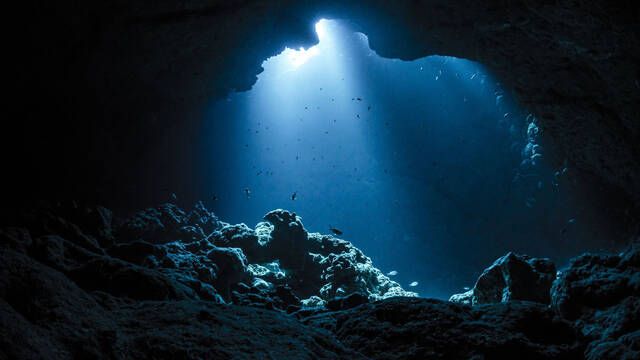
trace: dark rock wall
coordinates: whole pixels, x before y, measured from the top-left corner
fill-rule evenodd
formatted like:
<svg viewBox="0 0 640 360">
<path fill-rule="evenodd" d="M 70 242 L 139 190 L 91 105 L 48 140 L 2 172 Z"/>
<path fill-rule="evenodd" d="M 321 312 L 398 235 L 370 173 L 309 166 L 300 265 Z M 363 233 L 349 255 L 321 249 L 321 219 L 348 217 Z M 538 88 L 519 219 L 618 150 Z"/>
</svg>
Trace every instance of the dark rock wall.
<svg viewBox="0 0 640 360">
<path fill-rule="evenodd" d="M 637 116 L 640 99 L 640 70 L 639 9 L 633 2 L 582 1 L 423 1 L 401 2 L 376 0 L 353 2 L 331 1 L 197 1 L 120 1 L 105 3 L 31 2 L 19 13 L 28 15 L 19 37 L 14 37 L 17 64 L 14 69 L 16 101 L 11 108 L 19 129 L 4 132 L 3 153 L 8 163 L 6 198 L 13 200 L 65 197 L 96 198 L 112 206 L 141 206 L 166 195 L 167 187 L 194 201 L 198 180 L 196 164 L 199 154 L 192 141 L 209 102 L 232 91 L 249 89 L 256 79 L 262 61 L 287 46 L 310 45 L 316 41 L 312 23 L 320 17 L 348 19 L 356 29 L 367 34 L 372 48 L 382 56 L 413 59 L 433 54 L 452 55 L 482 62 L 512 89 L 521 103 L 537 116 L 548 146 L 558 165 L 566 158 L 597 191 L 638 199 L 640 192 L 640 128 Z"/>
</svg>

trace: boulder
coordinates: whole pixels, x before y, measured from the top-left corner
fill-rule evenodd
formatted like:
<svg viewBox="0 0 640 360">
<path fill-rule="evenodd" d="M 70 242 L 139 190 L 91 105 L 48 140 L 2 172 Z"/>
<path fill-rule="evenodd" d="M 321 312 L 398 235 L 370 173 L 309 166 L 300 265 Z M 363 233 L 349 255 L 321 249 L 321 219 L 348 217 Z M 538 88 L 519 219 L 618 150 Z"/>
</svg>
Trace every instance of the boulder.
<svg viewBox="0 0 640 360">
<path fill-rule="evenodd" d="M 117 230 L 118 241 L 127 242 L 138 240 L 143 240 L 155 244 L 161 244 L 173 241 L 179 239 L 178 230 L 186 224 L 187 215 L 184 211 L 173 204 L 164 204 L 155 208 L 151 208 L 138 212 L 132 217 L 126 220 Z"/>
<path fill-rule="evenodd" d="M 535 258 L 510 252 L 498 259 L 488 268 L 483 271 L 471 292 L 471 305 L 502 302 L 507 302 L 515 300 L 524 300 L 546 304 L 550 303 L 550 289 L 556 274 L 555 265 L 547 258 Z M 469 292 L 461 294 L 456 294 L 451 297 L 452 301 L 465 303 L 469 301 Z"/>
</svg>

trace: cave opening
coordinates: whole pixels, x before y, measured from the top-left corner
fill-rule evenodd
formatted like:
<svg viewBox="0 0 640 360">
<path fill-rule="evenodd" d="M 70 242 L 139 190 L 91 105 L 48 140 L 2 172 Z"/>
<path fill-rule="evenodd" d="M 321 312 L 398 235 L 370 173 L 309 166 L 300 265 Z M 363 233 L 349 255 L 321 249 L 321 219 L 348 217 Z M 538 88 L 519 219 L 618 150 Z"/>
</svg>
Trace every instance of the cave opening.
<svg viewBox="0 0 640 360">
<path fill-rule="evenodd" d="M 547 160 L 537 119 L 520 106 L 512 94 L 482 64 L 447 56 L 431 56 L 411 61 L 382 58 L 370 49 L 367 36 L 352 29 L 347 22 L 321 19 L 315 27 L 319 43 L 307 48 L 285 48 L 280 54 L 265 60 L 257 82 L 249 91 L 235 93 L 210 105 L 203 130 L 203 150 L 209 171 L 204 192 L 215 195 L 210 207 L 222 218 L 254 226 L 266 212 L 279 207 L 297 212 L 310 232 L 328 232 L 331 226 L 345 232 L 341 237 L 353 243 L 371 257 L 375 265 L 421 296 L 443 298 L 470 286 L 489 262 L 508 251 L 551 257 L 560 264 L 582 251 L 606 249 L 612 245 L 605 235 L 611 231 L 592 208 L 571 190 L 569 166 L 553 166 Z"/>
<path fill-rule="evenodd" d="M 640 96 L 640 19 L 636 2 L 530 1 L 135 1 L 19 2 L 11 18 L 22 16 L 10 37 L 9 113 L 3 124 L 3 190 L 0 225 L 0 359 L 132 358 L 423 359 L 517 358 L 556 359 L 640 359 Z"/>
</svg>

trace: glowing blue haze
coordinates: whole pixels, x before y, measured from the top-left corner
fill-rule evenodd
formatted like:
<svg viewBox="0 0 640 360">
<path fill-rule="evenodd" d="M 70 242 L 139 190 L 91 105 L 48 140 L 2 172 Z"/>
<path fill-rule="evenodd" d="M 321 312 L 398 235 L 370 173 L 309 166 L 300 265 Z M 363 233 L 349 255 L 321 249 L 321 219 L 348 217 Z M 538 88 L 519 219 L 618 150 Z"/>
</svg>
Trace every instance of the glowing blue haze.
<svg viewBox="0 0 640 360">
<path fill-rule="evenodd" d="M 522 179 L 535 181 L 535 187 L 513 179 L 521 173 L 522 152 L 528 141 L 526 116 L 479 64 L 456 58 L 435 56 L 408 62 L 380 58 L 370 49 L 366 36 L 353 32 L 338 22 L 322 20 L 316 27 L 320 43 L 307 49 L 284 49 L 282 53 L 265 61 L 257 82 L 249 92 L 235 94 L 213 105 L 209 115 L 207 148 L 214 155 L 209 191 L 220 199 L 213 206 L 221 218 L 236 222 L 243 221 L 252 226 L 273 208 L 290 208 L 302 217 L 307 230 L 329 233 L 329 224 L 344 231 L 343 238 L 351 241 L 373 259 L 376 266 L 393 275 L 395 280 L 423 295 L 445 298 L 472 283 L 482 269 L 507 250 L 523 251 L 533 255 L 549 255 L 551 247 L 561 257 L 572 253 L 577 244 L 542 235 L 546 230 L 535 218 L 550 211 L 538 206 L 554 196 L 546 178 L 525 174 Z M 536 208 L 525 205 L 528 198 L 537 199 Z M 251 195 L 248 199 L 242 191 L 250 188 Z M 564 213 L 556 216 L 565 223 Z"/>
</svg>

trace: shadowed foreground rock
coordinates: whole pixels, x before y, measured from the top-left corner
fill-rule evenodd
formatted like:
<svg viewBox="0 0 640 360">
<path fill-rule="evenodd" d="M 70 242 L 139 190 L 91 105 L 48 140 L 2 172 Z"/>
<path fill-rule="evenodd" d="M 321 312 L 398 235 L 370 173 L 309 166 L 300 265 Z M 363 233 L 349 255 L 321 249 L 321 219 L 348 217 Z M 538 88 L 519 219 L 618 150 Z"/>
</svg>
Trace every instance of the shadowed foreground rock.
<svg viewBox="0 0 640 360">
<path fill-rule="evenodd" d="M 525 359 L 637 359 L 640 354 L 640 277 L 640 247 L 637 243 L 621 254 L 586 254 L 574 259 L 568 268 L 561 271 L 549 294 L 552 263 L 510 253 L 496 262 L 483 274 L 497 281 L 479 281 L 474 290 L 512 295 L 489 298 L 488 303 L 474 306 L 414 297 L 374 268 L 369 258 L 347 241 L 306 231 L 297 215 L 280 209 L 269 213 L 256 229 L 223 223 L 200 205 L 188 213 L 170 203 L 148 210 L 118 224 L 106 209 L 72 210 L 59 207 L 34 211 L 18 227 L 0 229 L 0 359 L 82 359 L 86 358 L 225 359 L 498 359 L 518 357 Z M 522 293 L 524 281 L 532 286 Z"/>
<path fill-rule="evenodd" d="M 635 241 L 628 250 L 620 254 L 584 254 L 572 260 L 570 266 L 562 272 L 553 286 L 553 306 L 561 316 L 574 321 L 583 334 L 590 342 L 586 354 L 588 359 L 615 358 L 635 359 L 640 358 L 640 241 Z"/>
<path fill-rule="evenodd" d="M 335 333 L 340 341 L 374 359 L 434 359 L 507 358 L 518 353 L 527 359 L 574 359 L 583 352 L 576 333 L 569 322 L 563 321 L 545 306 L 533 303 L 519 302 L 472 307 L 431 299 L 392 298 L 373 304 L 368 304 L 346 311 L 316 315 L 303 320 L 307 324 L 327 329 Z"/>
</svg>

